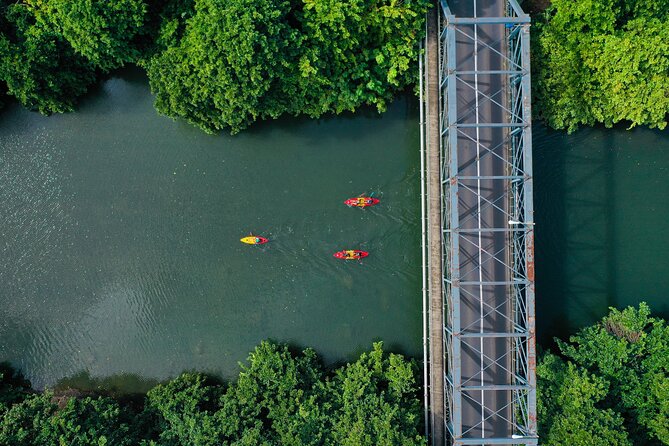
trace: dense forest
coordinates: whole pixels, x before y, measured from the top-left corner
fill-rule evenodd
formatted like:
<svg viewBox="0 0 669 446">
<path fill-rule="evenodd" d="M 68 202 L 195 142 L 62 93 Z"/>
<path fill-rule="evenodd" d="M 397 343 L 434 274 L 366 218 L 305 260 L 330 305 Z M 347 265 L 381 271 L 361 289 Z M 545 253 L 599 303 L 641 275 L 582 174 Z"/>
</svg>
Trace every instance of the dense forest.
<svg viewBox="0 0 669 446">
<path fill-rule="evenodd" d="M 419 40 L 422 36 L 428 0 L 168 0 L 119 0 L 113 2 L 98 0 L 0 0 L 0 92 L 16 98 L 25 107 L 47 114 L 72 110 L 78 100 L 91 86 L 113 70 L 130 63 L 146 68 L 158 111 L 168 116 L 183 118 L 210 133 L 224 129 L 237 132 L 258 119 L 275 118 L 283 114 L 317 116 L 354 110 L 365 103 L 383 111 L 396 93 L 415 81 Z"/>
<path fill-rule="evenodd" d="M 427 444 L 421 433 L 424 419 L 415 364 L 399 355 L 384 353 L 380 343 L 375 344 L 370 352 L 363 353 L 357 361 L 330 371 L 325 370 L 313 350 L 294 352 L 284 345 L 262 342 L 250 355 L 237 380 L 231 383 L 223 383 L 211 377 L 195 373 L 186 373 L 154 388 L 142 399 L 126 400 L 96 395 L 68 396 L 51 392 L 36 393 L 30 390 L 29 384 L 10 371 L 0 378 L 0 446 L 45 446 L 62 445 L 75 446 L 108 445 L 175 446 L 268 445 L 406 446 Z"/>
<path fill-rule="evenodd" d="M 573 131 L 580 125 L 594 125 L 602 122 L 607 128 L 619 122 L 629 126 L 646 125 L 665 129 L 669 103 L 669 0 L 552 0 L 548 9 L 534 18 L 532 50 L 534 113 L 555 128 Z"/>
</svg>

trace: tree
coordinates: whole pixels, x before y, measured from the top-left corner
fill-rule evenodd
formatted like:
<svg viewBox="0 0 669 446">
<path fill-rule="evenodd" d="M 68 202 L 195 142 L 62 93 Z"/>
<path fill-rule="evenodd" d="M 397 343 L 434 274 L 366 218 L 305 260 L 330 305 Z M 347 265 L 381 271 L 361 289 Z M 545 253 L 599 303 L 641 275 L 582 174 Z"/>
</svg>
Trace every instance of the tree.
<svg viewBox="0 0 669 446">
<path fill-rule="evenodd" d="M 324 419 L 328 415 L 327 408 L 323 406 L 323 395 L 322 382 L 324 375 L 322 367 L 313 349 L 307 349 L 298 354 L 292 353 L 286 345 L 279 345 L 265 341 L 255 348 L 248 358 L 248 366 L 243 366 L 237 382 L 231 385 L 222 400 L 223 409 L 219 414 L 218 420 L 232 438 L 237 439 L 243 444 L 252 441 L 265 444 L 300 445 L 314 445 L 323 444 L 323 439 L 329 435 Z"/>
<path fill-rule="evenodd" d="M 47 26 L 53 28 L 67 40 L 75 51 L 85 57 L 98 68 L 104 71 L 119 67 L 125 63 L 135 61 L 139 54 L 136 40 L 142 33 L 147 7 L 143 0 L 33 0 L 37 18 Z"/>
<path fill-rule="evenodd" d="M 537 368 L 538 406 L 539 433 L 542 444 L 553 446 L 631 446 L 623 425 L 623 418 L 611 409 L 601 409 L 597 407 L 606 396 L 609 385 L 607 381 L 578 368 L 573 363 L 566 363 L 556 356 L 550 353 L 543 356 Z"/>
<path fill-rule="evenodd" d="M 560 351 L 578 366 L 610 382 L 609 401 L 614 409 L 625 416 L 627 429 L 636 444 L 650 444 L 654 438 L 665 444 L 669 444 L 669 354 L 669 329 L 663 320 L 650 317 L 650 308 L 643 302 L 638 309 L 629 307 L 621 311 L 612 308 L 609 315 L 596 325 L 583 329 L 576 335 L 571 337 L 568 343 L 559 342 Z"/>
<path fill-rule="evenodd" d="M 155 34 L 155 39 L 153 53 L 149 52 L 149 57 L 165 50 L 170 47 L 177 46 L 184 35 L 187 21 L 193 16 L 195 11 L 194 0 L 169 0 L 165 2 L 153 0 L 150 5 L 154 11 L 150 16 L 150 22 L 156 22 L 147 25 L 157 30 L 151 32 Z M 140 64 L 146 65 L 146 60 L 140 60 Z"/>
<path fill-rule="evenodd" d="M 34 395 L 17 404 L 12 405 L 2 416 L 0 423 L 0 445 L 5 446 L 28 446 L 47 445 L 50 436 L 48 432 L 43 432 L 43 428 L 48 425 L 50 417 L 54 414 L 56 406 L 51 401 L 51 395 L 47 393 L 39 395 Z"/>
<path fill-rule="evenodd" d="M 422 419 L 422 409 L 416 396 L 415 366 L 398 355 L 383 354 L 381 343 L 375 344 L 371 353 L 361 355 L 359 360 L 336 371 L 333 377 L 326 376 L 314 351 L 309 348 L 300 353 L 292 353 L 287 346 L 263 341 L 250 355 L 237 380 L 226 388 L 200 375 L 187 374 L 149 391 L 147 409 L 157 412 L 160 422 L 160 444 L 205 446 L 222 444 L 239 445 L 284 445 L 288 446 L 327 445 L 422 445 L 426 442 L 419 432 Z"/>
<path fill-rule="evenodd" d="M 15 395 L 15 390 L 3 384 L 11 380 L 0 381 L 0 446 L 104 445 L 177 446 L 271 446 L 280 444 L 286 446 L 349 445 L 415 446 L 427 444 L 419 431 L 422 421 L 422 408 L 417 397 L 415 364 L 398 355 L 383 353 L 381 342 L 374 345 L 372 352 L 364 354 L 355 362 L 330 373 L 324 370 L 315 352 L 309 349 L 296 353 L 286 346 L 265 341 L 253 350 L 235 382 L 225 385 L 214 379 L 197 373 L 185 373 L 148 391 L 143 409 L 103 396 L 54 397 L 52 392 Z"/>
<path fill-rule="evenodd" d="M 666 116 L 669 111 L 669 48 L 667 41 L 669 37 L 669 3 L 665 0 L 656 2 L 649 0 L 553 0 L 551 5 L 539 18 L 533 32 L 533 66 L 535 110 L 551 127 L 573 131 L 580 125 L 593 125 L 600 122 L 609 127 L 620 122 L 662 128 L 666 127 Z"/>
<path fill-rule="evenodd" d="M 8 92 L 27 108 L 47 114 L 72 110 L 76 100 L 87 91 L 88 86 L 96 79 L 94 67 L 86 59 L 76 54 L 70 45 L 55 30 L 36 22 L 33 9 L 25 4 L 18 3 L 9 6 L 6 11 L 6 33 L 0 35 L 0 79 L 6 83 Z"/>
<path fill-rule="evenodd" d="M 583 65 L 598 82 L 598 91 L 605 93 L 591 97 L 590 110 L 597 122 L 602 122 L 609 127 L 618 122 L 627 121 L 636 124 L 647 123 L 664 129 L 666 115 L 669 110 L 669 96 L 667 92 L 669 85 L 669 23 L 656 19 L 642 20 L 636 19 L 627 23 L 625 32 L 597 36 L 593 40 L 589 51 L 583 54 Z"/>
<path fill-rule="evenodd" d="M 417 43 L 422 35 L 424 16 L 429 2 L 424 0 L 306 0 L 299 2 L 257 0 L 195 0 L 195 15 L 186 21 L 177 17 L 164 21 L 159 34 L 158 47 L 165 48 L 146 63 L 152 89 L 156 96 L 156 107 L 160 112 L 173 117 L 182 117 L 209 132 L 229 128 L 234 134 L 258 119 L 276 118 L 284 113 L 317 117 L 329 112 L 352 111 L 364 104 L 372 105 L 382 112 L 395 93 L 415 81 L 415 64 L 418 54 Z"/>
<path fill-rule="evenodd" d="M 188 21 L 183 37 L 177 46 L 171 46 L 148 61 L 147 70 L 152 90 L 156 95 L 156 107 L 161 113 L 174 117 L 182 117 L 210 133 L 229 127 L 233 133 L 239 131 L 258 118 L 278 117 L 290 101 L 290 95 L 281 95 L 280 80 L 292 76 L 295 69 L 294 53 L 299 46 L 298 33 L 288 25 L 289 2 L 264 0 L 197 0 L 195 15 Z"/>
<path fill-rule="evenodd" d="M 132 427 L 130 417 L 122 416 L 118 402 L 105 397 L 65 398 L 60 407 L 55 403 L 52 392 L 33 395 L 14 405 L 2 416 L 0 423 L 0 446 L 45 446 L 50 445 L 86 446 L 93 445 L 99 446 L 116 445 L 120 446 L 137 444 L 139 439 Z"/>
<path fill-rule="evenodd" d="M 3 363 L 0 363 L 0 415 L 7 410 L 13 405 L 21 401 L 30 394 L 30 384 L 18 373 L 7 364 Z"/>
<path fill-rule="evenodd" d="M 303 11 L 299 17 L 304 34 L 304 52 L 300 60 L 300 89 L 305 101 L 295 112 L 317 117 L 327 112 L 353 111 L 362 104 L 372 105 L 382 112 L 396 92 L 415 81 L 415 62 L 418 56 L 417 42 L 422 38 L 424 18 L 429 2 L 422 0 L 410 0 L 402 2 L 394 0 L 304 0 Z"/>
<path fill-rule="evenodd" d="M 422 421 L 422 412 L 417 394 L 415 366 L 398 355 L 387 355 L 383 353 L 382 343 L 375 343 L 370 353 L 363 353 L 357 361 L 336 371 L 334 378 L 327 383 L 328 399 L 332 414 L 327 417 L 332 426 L 332 435 L 325 444 L 350 446 L 399 445 L 405 446 L 427 444 L 419 432 L 419 427 Z"/>
<path fill-rule="evenodd" d="M 151 389 L 147 395 L 147 411 L 157 414 L 157 420 L 160 444 L 167 445 L 190 445 L 197 446 L 222 444 L 222 438 L 219 432 L 220 428 L 213 414 L 220 409 L 219 399 L 223 389 L 216 383 L 202 375 L 191 373 L 185 373 L 175 379 Z"/>
</svg>

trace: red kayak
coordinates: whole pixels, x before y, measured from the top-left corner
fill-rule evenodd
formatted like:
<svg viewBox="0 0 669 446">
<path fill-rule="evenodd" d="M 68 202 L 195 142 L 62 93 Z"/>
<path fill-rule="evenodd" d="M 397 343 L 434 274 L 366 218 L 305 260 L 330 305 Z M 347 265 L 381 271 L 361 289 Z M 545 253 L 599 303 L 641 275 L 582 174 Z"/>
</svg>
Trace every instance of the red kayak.
<svg viewBox="0 0 669 446">
<path fill-rule="evenodd" d="M 343 250 L 335 253 L 334 256 L 335 258 L 347 260 L 358 260 L 367 257 L 369 254 L 369 252 L 358 250 Z"/>
<path fill-rule="evenodd" d="M 356 197 L 345 200 L 345 204 L 350 207 L 358 207 L 362 208 L 372 206 L 380 203 L 380 200 L 375 198 L 369 197 Z"/>
</svg>

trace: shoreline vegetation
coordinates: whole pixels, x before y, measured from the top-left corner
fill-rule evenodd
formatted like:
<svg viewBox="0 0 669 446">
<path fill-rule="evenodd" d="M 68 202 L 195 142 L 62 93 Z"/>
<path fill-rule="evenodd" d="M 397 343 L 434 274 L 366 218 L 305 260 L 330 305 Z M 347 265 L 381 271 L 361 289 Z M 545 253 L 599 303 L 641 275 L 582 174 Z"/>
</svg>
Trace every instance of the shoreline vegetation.
<svg viewBox="0 0 669 446">
<path fill-rule="evenodd" d="M 136 64 L 146 70 L 158 112 L 173 118 L 182 118 L 209 133 L 228 130 L 235 134 L 259 119 L 273 119 L 285 114 L 319 117 L 325 114 L 352 111 L 363 105 L 373 106 L 381 112 L 398 92 L 415 83 L 419 41 L 423 36 L 428 0 L 285 0 L 279 1 L 257 0 L 122 0 L 111 2 L 100 0 L 0 0 L 0 93 L 14 98 L 27 108 L 45 114 L 72 111 L 79 98 L 111 71 L 127 64 Z"/>
<path fill-rule="evenodd" d="M 216 378 L 195 372 L 188 372 L 153 388 L 142 398 L 115 398 L 70 390 L 55 394 L 51 391 L 33 392 L 28 382 L 9 370 L 0 376 L 0 446 L 25 446 L 66 444 L 70 446 L 109 445 L 171 446 L 270 445 L 295 445 L 406 446 L 427 444 L 422 434 L 423 410 L 419 395 L 417 364 L 400 355 L 383 352 L 382 343 L 375 343 L 370 351 L 362 354 L 357 361 L 332 370 L 325 370 L 314 350 L 293 351 L 285 345 L 264 341 L 251 352 L 236 381 L 225 383 Z"/>
<path fill-rule="evenodd" d="M 38 444 L 175 446 L 214 445 L 425 445 L 418 367 L 415 361 L 384 351 L 380 342 L 353 363 L 330 370 L 324 369 L 314 350 L 294 351 L 285 345 L 264 341 L 250 355 L 235 382 L 225 383 L 208 375 L 190 372 L 154 387 L 145 395 L 126 397 L 73 389 L 37 392 L 30 389 L 30 384 L 8 368 L 0 377 L 0 446 L 25 446 Z M 598 446 L 667 445 L 669 439 L 669 328 L 663 319 L 652 317 L 648 306 L 642 302 L 638 308 L 614 309 L 598 323 L 582 329 L 567 341 L 557 340 L 557 350 L 540 353 L 537 368 L 539 435 L 545 445 Z"/>
<path fill-rule="evenodd" d="M 0 0 L 0 106 L 12 97 L 29 109 L 45 114 L 73 111 L 79 98 L 112 71 L 130 63 L 146 70 L 158 113 L 171 117 L 183 119 L 209 133 L 239 132 L 258 120 L 273 119 L 283 115 L 318 117 L 371 106 L 382 112 L 397 93 L 416 84 L 418 42 L 423 36 L 428 0 L 173 0 L 120 0 L 112 3 L 99 0 Z M 669 104 L 669 0 L 526 0 L 523 5 L 532 15 L 532 79 L 535 116 L 554 128 L 572 132 L 580 126 L 644 125 L 665 129 Z"/>
<path fill-rule="evenodd" d="M 554 128 L 572 132 L 580 126 L 593 126 L 601 123 L 608 128 L 620 123 L 630 128 L 641 125 L 662 129 L 666 128 L 669 109 L 669 6 L 669 0 L 551 0 L 550 5 L 542 0 L 530 0 L 526 6 L 534 12 L 532 31 L 532 69 L 533 99 L 535 116 Z"/>
<path fill-rule="evenodd" d="M 260 119 L 273 119 L 283 115 L 318 117 L 373 106 L 381 113 L 397 93 L 415 84 L 419 40 L 423 37 L 425 13 L 430 4 L 429 0 L 284 0 L 277 2 L 264 0 L 121 0 L 111 3 L 98 0 L 0 0 L 0 108 L 9 95 L 27 108 L 45 114 L 73 111 L 78 99 L 113 70 L 132 63 L 146 70 L 158 113 L 174 118 L 181 118 L 211 134 L 224 130 L 237 133 Z M 532 36 L 533 98 L 535 115 L 553 128 L 571 132 L 582 126 L 626 124 L 629 128 L 639 125 L 665 129 L 669 101 L 669 0 L 527 0 L 523 5 L 533 16 Z"/>
<path fill-rule="evenodd" d="M 610 313 L 598 323 L 580 330 L 567 341 L 557 340 L 556 352 L 544 352 L 537 364 L 538 410 L 539 434 L 543 445 L 595 446 L 626 446 L 639 445 L 652 446 L 669 444 L 669 340 L 669 328 L 663 319 L 652 317 L 649 307 L 643 302 L 638 308 L 630 307 L 622 310 L 610 309 Z"/>
</svg>

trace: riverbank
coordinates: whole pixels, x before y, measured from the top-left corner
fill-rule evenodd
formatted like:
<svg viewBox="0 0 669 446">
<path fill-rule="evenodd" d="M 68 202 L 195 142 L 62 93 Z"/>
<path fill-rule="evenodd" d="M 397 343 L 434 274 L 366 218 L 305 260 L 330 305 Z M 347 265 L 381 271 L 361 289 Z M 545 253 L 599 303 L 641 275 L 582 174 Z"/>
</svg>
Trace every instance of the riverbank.
<svg viewBox="0 0 669 446">
<path fill-rule="evenodd" d="M 85 396 L 75 391 L 68 394 L 34 393 L 19 380 L 0 379 L 0 446 L 31 446 L 35 444 L 111 444 L 116 446 L 164 444 L 201 445 L 237 444 L 353 444 L 364 446 L 383 444 L 426 445 L 426 441 L 421 435 L 422 419 L 417 380 L 417 366 L 399 355 L 384 353 L 381 343 L 375 343 L 370 351 L 361 354 L 355 362 L 327 371 L 313 350 L 294 351 L 287 346 L 264 341 L 251 352 L 238 379 L 224 384 L 211 376 L 190 372 L 152 388 L 145 397 L 132 400 L 117 400 L 102 396 Z"/>
</svg>

